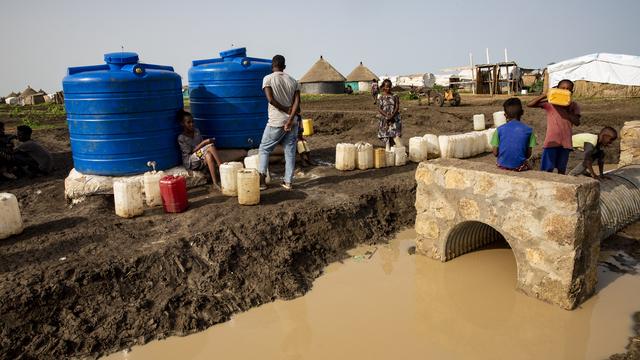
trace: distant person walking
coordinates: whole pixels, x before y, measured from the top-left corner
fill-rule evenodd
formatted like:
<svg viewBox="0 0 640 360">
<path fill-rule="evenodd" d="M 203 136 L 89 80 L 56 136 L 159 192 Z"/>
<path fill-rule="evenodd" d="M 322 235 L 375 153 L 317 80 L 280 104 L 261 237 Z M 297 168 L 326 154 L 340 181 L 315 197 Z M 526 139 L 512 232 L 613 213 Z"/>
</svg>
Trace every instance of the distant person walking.
<svg viewBox="0 0 640 360">
<path fill-rule="evenodd" d="M 300 86 L 294 78 L 284 72 L 285 66 L 285 58 L 281 55 L 275 55 L 272 60 L 272 73 L 263 78 L 263 89 L 269 103 L 268 108 L 268 122 L 262 137 L 259 149 L 259 159 L 260 187 L 262 191 L 267 188 L 265 180 L 268 169 L 270 154 L 278 144 L 283 144 L 285 159 L 285 172 L 282 187 L 291 191 L 296 157 L 296 146 L 299 126 L 296 116 L 300 103 Z"/>
<path fill-rule="evenodd" d="M 373 79 L 371 85 L 371 93 L 374 101 L 374 105 L 377 104 L 378 94 L 379 96 L 379 90 L 378 81 L 375 79 Z"/>
</svg>

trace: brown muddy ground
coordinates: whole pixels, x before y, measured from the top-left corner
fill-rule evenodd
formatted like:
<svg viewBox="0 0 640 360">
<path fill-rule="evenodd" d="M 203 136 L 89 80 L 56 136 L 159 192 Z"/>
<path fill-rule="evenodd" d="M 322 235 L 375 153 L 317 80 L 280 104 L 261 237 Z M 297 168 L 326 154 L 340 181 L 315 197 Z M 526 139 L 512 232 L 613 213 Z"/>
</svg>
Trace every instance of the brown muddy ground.
<svg viewBox="0 0 640 360">
<path fill-rule="evenodd" d="M 133 219 L 121 219 L 114 214 L 112 197 L 96 196 L 72 207 L 64 201 L 63 181 L 72 166 L 67 133 L 62 117 L 41 121 L 54 128 L 36 130 L 33 137 L 54 151 L 56 170 L 47 177 L 0 183 L 0 190 L 14 193 L 19 199 L 26 227 L 24 233 L 0 242 L 0 358 L 40 358 L 93 357 L 168 336 L 192 333 L 229 319 L 232 314 L 280 298 L 291 298 L 305 294 L 326 264 L 347 256 L 346 250 L 359 243 L 385 241 L 394 232 L 415 222 L 413 166 L 341 173 L 328 166 L 305 170 L 291 193 L 274 187 L 263 193 L 260 207 L 239 207 L 234 198 L 211 196 L 205 187 L 190 190 L 190 209 L 183 214 L 166 215 L 159 209 L 147 209 L 144 216 Z M 309 138 L 315 157 L 327 163 L 333 162 L 335 143 L 366 140 L 381 146 L 376 137 L 375 108 L 368 96 L 333 96 L 302 103 L 304 115 L 314 119 L 317 134 Z M 470 131 L 472 114 L 484 113 L 488 119 L 501 108 L 502 98 L 464 97 L 462 106 L 456 108 L 419 105 L 417 101 L 403 102 L 404 138 L 429 133 L 441 134 Z M 584 101 L 583 106 L 583 125 L 577 131 L 596 131 L 605 124 L 620 129 L 624 121 L 636 120 L 640 109 L 639 100 Z M 544 137 L 544 113 L 540 110 L 528 108 L 524 119 L 534 126 L 539 139 Z M 6 122 L 9 132 L 22 121 L 0 107 L 0 121 Z M 631 252 L 638 252 L 637 236 L 620 244 Z M 616 163 L 618 144 L 614 143 L 607 159 Z M 493 162 L 491 156 L 482 156 L 471 160 Z M 282 172 L 281 166 L 275 166 L 274 172 Z"/>
</svg>

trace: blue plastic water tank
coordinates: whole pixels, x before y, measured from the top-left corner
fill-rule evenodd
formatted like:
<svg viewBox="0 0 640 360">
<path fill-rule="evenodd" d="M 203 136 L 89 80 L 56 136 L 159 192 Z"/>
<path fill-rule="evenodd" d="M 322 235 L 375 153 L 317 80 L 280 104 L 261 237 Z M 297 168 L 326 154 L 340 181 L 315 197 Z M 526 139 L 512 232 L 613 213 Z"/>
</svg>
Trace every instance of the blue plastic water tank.
<svg viewBox="0 0 640 360">
<path fill-rule="evenodd" d="M 63 80 L 63 86 L 72 153 L 75 169 L 81 173 L 112 176 L 135 174 L 147 171 L 147 161 L 155 161 L 159 170 L 169 168 L 180 164 L 181 158 L 176 139 L 182 128 L 176 118 L 177 112 L 184 106 L 181 91 L 181 77 L 173 71 L 173 67 L 139 63 L 137 53 L 122 52 L 104 55 L 105 65 L 74 67 L 68 68 L 68 74 Z"/>
<path fill-rule="evenodd" d="M 267 111 L 268 103 L 262 89 L 262 81 L 265 76 L 271 73 L 271 60 L 246 57 L 246 48 L 238 48 L 220 52 L 221 58 L 194 61 L 188 75 L 190 92 L 190 105 L 195 124 L 205 137 L 213 137 L 217 148 L 254 148 L 259 146 L 263 131 L 268 120 Z"/>
</svg>

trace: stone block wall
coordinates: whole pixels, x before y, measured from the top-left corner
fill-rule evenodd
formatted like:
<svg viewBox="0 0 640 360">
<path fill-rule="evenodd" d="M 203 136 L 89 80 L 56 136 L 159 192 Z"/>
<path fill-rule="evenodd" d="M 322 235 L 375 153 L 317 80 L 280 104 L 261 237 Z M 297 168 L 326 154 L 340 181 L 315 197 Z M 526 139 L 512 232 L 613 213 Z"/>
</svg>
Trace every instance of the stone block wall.
<svg viewBox="0 0 640 360">
<path fill-rule="evenodd" d="M 517 264 L 518 271 L 517 288 L 528 295 L 560 306 L 566 309 L 572 309 L 593 294 L 597 278 L 596 271 L 600 245 L 599 234 L 600 225 L 599 192 L 598 182 L 592 179 L 537 172 L 518 173 L 501 170 L 494 165 L 451 159 L 442 159 L 419 164 L 415 177 L 417 182 L 416 209 L 417 252 L 438 260 L 445 261 L 483 245 L 502 235 L 512 248 Z"/>
<path fill-rule="evenodd" d="M 619 135 L 620 139 L 620 156 L 619 165 L 620 167 L 633 164 L 640 164 L 640 120 L 636 121 L 626 122 L 621 130 Z"/>
</svg>

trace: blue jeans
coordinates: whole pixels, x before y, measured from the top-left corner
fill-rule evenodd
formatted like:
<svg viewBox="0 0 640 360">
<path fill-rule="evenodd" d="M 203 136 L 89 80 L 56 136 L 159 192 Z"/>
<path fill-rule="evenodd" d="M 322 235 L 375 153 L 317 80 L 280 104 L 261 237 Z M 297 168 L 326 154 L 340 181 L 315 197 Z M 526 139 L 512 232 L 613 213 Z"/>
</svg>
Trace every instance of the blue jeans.
<svg viewBox="0 0 640 360">
<path fill-rule="evenodd" d="M 566 172 L 569 157 L 571 150 L 560 147 L 551 147 L 549 148 L 544 148 L 543 150 L 541 162 L 541 171 L 552 172 L 557 168 L 559 174 L 565 174 Z"/>
<path fill-rule="evenodd" d="M 285 169 L 284 182 L 290 184 L 292 183 L 296 157 L 296 146 L 298 134 L 298 122 L 294 122 L 293 126 L 289 132 L 285 132 L 283 127 L 274 127 L 267 125 L 263 133 L 259 149 L 259 171 L 261 175 L 266 175 L 269 163 L 269 156 L 270 154 L 278 144 L 282 144 L 284 149 L 285 163 Z"/>
</svg>

